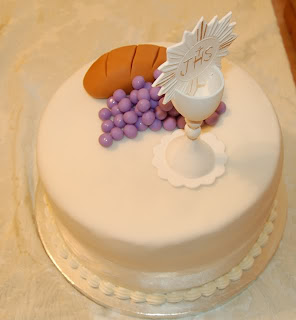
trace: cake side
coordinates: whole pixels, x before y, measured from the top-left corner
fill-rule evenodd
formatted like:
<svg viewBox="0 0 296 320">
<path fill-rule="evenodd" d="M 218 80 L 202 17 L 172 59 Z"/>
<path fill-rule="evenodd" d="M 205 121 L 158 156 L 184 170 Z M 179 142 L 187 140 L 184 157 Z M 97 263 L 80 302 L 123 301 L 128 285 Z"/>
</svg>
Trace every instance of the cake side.
<svg viewBox="0 0 296 320">
<path fill-rule="evenodd" d="M 226 143 L 229 159 L 225 176 L 212 186 L 194 190 L 174 188 L 158 178 L 151 164 L 152 148 L 166 132 L 146 132 L 133 141 L 127 140 L 107 151 L 95 144 L 100 127 L 97 118 L 98 104 L 104 105 L 88 97 L 81 87 L 81 79 L 86 69 L 82 69 L 66 82 L 52 100 L 42 119 L 38 140 L 37 156 L 40 175 L 59 227 L 67 243 L 76 255 L 93 270 L 98 270 L 98 261 L 102 258 L 126 271 L 140 270 L 146 273 L 165 272 L 168 278 L 175 272 L 189 275 L 194 271 L 203 275 L 197 285 L 229 270 L 245 256 L 257 239 L 270 212 L 281 174 L 282 156 L 280 131 L 276 117 L 270 104 L 260 89 L 249 76 L 233 65 L 224 64 L 226 86 L 223 100 L 228 104 L 228 111 L 215 128 L 210 129 Z M 119 279 L 107 270 L 100 270 L 106 276 L 120 284 L 131 277 Z M 141 281 L 136 278 L 133 285 L 137 286 Z M 155 282 L 159 287 L 169 285 Z M 189 285 L 186 281 L 177 285 Z"/>
<path fill-rule="evenodd" d="M 43 211 L 42 215 L 47 221 L 45 228 L 49 232 L 53 246 L 50 256 L 56 264 L 59 259 L 63 267 L 72 269 L 73 277 L 83 286 L 88 293 L 97 291 L 97 295 L 101 297 L 99 301 L 102 301 L 102 295 L 111 297 L 113 303 L 119 302 L 119 300 L 129 300 L 135 303 L 146 303 L 149 305 L 160 305 L 170 303 L 194 302 L 200 300 L 203 306 L 211 303 L 212 299 L 200 299 L 202 297 L 208 298 L 217 293 L 214 297 L 215 301 L 219 301 L 219 295 L 227 295 L 238 287 L 243 287 L 252 280 L 257 272 L 265 266 L 261 264 L 263 258 L 271 254 L 276 248 L 270 251 L 274 244 L 274 238 L 280 236 L 277 231 L 284 227 L 285 217 L 282 200 L 283 196 L 283 183 L 280 183 L 279 189 L 270 214 L 266 223 L 257 240 L 248 253 L 239 263 L 226 273 L 200 286 L 191 286 L 183 290 L 144 291 L 117 285 L 109 281 L 105 278 L 94 273 L 84 266 L 65 244 L 63 239 L 56 225 L 48 202 L 41 185 L 38 188 L 38 197 L 42 197 L 37 209 Z M 191 280 L 200 277 L 200 274 L 191 274 Z M 139 272 L 138 276 L 142 279 L 143 274 Z M 49 250 L 46 243 L 45 245 L 46 250 Z M 42 218 L 39 216 L 38 221 Z M 43 234 L 44 231 L 39 230 Z"/>
</svg>

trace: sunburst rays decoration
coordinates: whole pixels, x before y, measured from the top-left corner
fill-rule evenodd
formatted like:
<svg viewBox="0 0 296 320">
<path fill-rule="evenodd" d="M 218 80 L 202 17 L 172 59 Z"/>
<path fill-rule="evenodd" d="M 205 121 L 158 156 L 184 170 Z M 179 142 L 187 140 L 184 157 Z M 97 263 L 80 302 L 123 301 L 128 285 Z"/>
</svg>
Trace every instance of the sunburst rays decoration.
<svg viewBox="0 0 296 320">
<path fill-rule="evenodd" d="M 213 64 L 221 68 L 221 58 L 227 55 L 229 45 L 236 39 L 237 35 L 232 32 L 236 22 L 229 23 L 233 12 L 230 12 L 219 21 L 216 15 L 208 24 L 202 17 L 198 22 L 192 32 L 185 31 L 181 42 L 168 48 L 167 51 L 167 61 L 158 68 L 163 73 L 154 81 L 153 86 L 161 86 L 159 95 L 165 94 L 164 103 L 166 103 L 173 99 L 175 91 L 178 90 L 184 93 L 189 91 L 193 84 L 197 84 L 198 77 L 207 73 L 204 72 L 209 69 L 208 67 Z"/>
</svg>

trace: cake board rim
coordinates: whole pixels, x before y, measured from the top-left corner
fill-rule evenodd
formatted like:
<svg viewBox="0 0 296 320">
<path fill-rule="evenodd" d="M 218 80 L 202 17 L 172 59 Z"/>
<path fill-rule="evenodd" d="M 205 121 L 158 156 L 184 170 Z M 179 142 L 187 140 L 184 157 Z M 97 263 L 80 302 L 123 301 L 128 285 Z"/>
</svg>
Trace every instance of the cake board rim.
<svg viewBox="0 0 296 320">
<path fill-rule="evenodd" d="M 179 318 L 187 316 L 196 315 L 213 309 L 225 303 L 240 293 L 256 279 L 263 271 L 275 253 L 281 240 L 285 227 L 287 212 L 287 195 L 285 186 L 282 178 L 277 191 L 277 217 L 274 224 L 274 230 L 269 236 L 269 240 L 262 250 L 262 252 L 255 260 L 253 265 L 250 270 L 244 271 L 242 277 L 237 281 L 231 282 L 229 286 L 222 290 L 217 289 L 215 293 L 209 297 L 202 297 L 192 302 L 166 303 L 156 306 L 145 303 L 135 303 L 130 300 L 122 300 L 115 297 L 104 294 L 96 287 L 90 286 L 86 280 L 81 276 L 77 265 L 69 263 L 69 259 L 61 256 L 56 249 L 56 243 L 60 241 L 58 233 L 52 232 L 55 227 L 52 214 L 44 214 L 45 210 L 45 205 L 43 201 L 44 192 L 39 181 L 36 191 L 36 198 L 35 211 L 37 228 L 40 239 L 47 254 L 53 263 L 71 285 L 81 293 L 96 303 L 103 306 L 124 314 L 136 317 L 160 319 L 167 318 Z"/>
</svg>

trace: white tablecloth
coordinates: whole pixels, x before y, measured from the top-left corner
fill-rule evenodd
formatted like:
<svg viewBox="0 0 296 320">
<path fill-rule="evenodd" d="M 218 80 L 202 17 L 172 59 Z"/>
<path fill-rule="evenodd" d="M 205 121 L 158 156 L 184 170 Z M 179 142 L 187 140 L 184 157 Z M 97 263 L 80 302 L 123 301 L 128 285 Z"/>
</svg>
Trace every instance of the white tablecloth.
<svg viewBox="0 0 296 320">
<path fill-rule="evenodd" d="M 46 106 L 51 96 L 67 77 L 84 64 L 113 48 L 128 44 L 166 41 L 175 42 L 180 40 L 185 29 L 191 30 L 203 14 L 208 21 L 216 14 L 221 16 L 232 10 L 234 19 L 237 23 L 236 32 L 240 35 L 230 48 L 229 59 L 248 71 L 259 83 L 274 105 L 281 124 L 284 138 L 285 156 L 284 178 L 289 195 L 289 208 L 287 225 L 281 245 L 272 261 L 258 280 L 241 294 L 223 306 L 195 318 L 202 319 L 296 319 L 296 313 L 296 111 L 296 92 L 271 3 L 266 0 L 252 0 L 248 1 L 222 0 L 201 1 L 191 0 L 157 0 L 143 1 L 131 0 L 119 1 L 113 0 L 89 1 L 29 0 L 24 1 L 0 0 L 0 171 L 0 319 L 44 319 L 130 319 L 97 305 L 76 291 L 61 275 L 48 258 L 37 235 L 31 198 L 34 193 L 34 178 L 36 173 L 33 164 L 36 133 L 41 113 Z"/>
</svg>

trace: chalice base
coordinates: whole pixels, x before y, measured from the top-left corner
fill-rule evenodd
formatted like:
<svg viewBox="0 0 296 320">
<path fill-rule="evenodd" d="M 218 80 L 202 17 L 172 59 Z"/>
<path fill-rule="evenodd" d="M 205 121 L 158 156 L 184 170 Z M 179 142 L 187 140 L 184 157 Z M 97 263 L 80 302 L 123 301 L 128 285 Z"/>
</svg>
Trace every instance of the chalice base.
<svg viewBox="0 0 296 320">
<path fill-rule="evenodd" d="M 162 138 L 161 143 L 154 148 L 154 157 L 152 161 L 153 165 L 157 168 L 159 177 L 166 180 L 175 187 L 179 187 L 183 186 L 192 189 L 197 188 L 202 185 L 211 185 L 218 177 L 222 176 L 225 171 L 225 166 L 227 158 L 224 144 L 212 133 L 201 134 L 195 141 L 188 138 L 183 130 L 178 130 L 173 133 Z"/>
<path fill-rule="evenodd" d="M 191 179 L 198 178 L 206 175 L 214 169 L 215 163 L 215 154 L 211 147 L 207 143 L 200 139 L 192 140 L 186 136 L 182 135 L 170 141 L 167 146 L 166 151 L 166 158 L 168 166 L 174 171 L 184 177 Z"/>
</svg>

